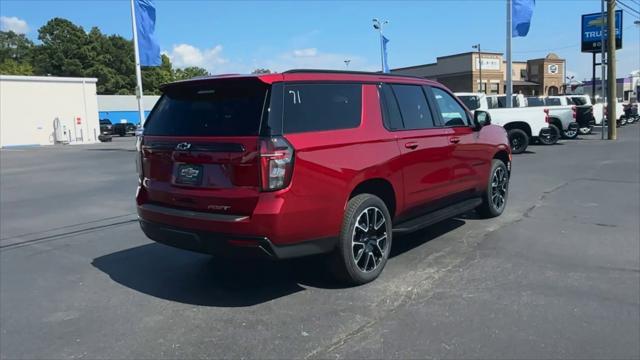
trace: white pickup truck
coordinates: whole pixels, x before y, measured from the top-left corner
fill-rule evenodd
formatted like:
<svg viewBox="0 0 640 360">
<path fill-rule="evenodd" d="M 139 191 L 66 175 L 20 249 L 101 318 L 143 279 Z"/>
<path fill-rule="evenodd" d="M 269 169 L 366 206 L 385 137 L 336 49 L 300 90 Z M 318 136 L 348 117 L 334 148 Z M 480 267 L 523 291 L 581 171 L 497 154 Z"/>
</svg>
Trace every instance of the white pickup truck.
<svg viewBox="0 0 640 360">
<path fill-rule="evenodd" d="M 487 111 L 490 114 L 492 123 L 504 127 L 508 134 L 513 154 L 524 152 L 529 144 L 537 140 L 543 144 L 550 145 L 554 144 L 558 141 L 559 133 L 553 133 L 549 127 L 548 116 L 543 108 L 498 108 L 496 97 L 480 93 L 454 93 L 467 107 L 470 111 L 481 110 Z"/>
<path fill-rule="evenodd" d="M 549 116 L 549 127 L 554 131 L 564 138 L 573 139 L 577 137 L 579 127 L 576 121 L 576 107 L 572 104 L 562 105 L 562 101 L 554 97 L 525 97 L 521 93 L 514 96 L 513 106 L 521 107 L 543 107 L 547 109 Z M 505 95 L 498 96 L 499 102 L 505 102 Z"/>
</svg>

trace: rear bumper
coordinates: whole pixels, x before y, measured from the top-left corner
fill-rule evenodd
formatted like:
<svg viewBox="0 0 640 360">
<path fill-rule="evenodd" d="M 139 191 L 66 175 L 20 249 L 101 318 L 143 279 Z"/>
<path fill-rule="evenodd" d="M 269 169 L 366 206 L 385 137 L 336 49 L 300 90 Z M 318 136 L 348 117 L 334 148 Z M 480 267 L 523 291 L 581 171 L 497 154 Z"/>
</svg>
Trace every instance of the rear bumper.
<svg viewBox="0 0 640 360">
<path fill-rule="evenodd" d="M 147 237 L 159 243 L 186 250 L 225 257 L 266 258 L 276 260 L 306 256 L 331 252 L 336 247 L 337 238 L 328 238 L 303 241 L 288 245 L 274 245 L 267 237 L 235 235 L 209 232 L 183 228 L 152 222 L 139 218 L 140 227 Z"/>
</svg>

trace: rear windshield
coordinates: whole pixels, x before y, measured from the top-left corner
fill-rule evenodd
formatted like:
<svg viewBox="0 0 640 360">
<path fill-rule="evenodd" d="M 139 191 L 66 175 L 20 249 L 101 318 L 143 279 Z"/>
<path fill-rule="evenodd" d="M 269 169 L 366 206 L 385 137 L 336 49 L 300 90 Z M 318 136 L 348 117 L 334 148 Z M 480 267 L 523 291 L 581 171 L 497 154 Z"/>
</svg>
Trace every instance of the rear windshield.
<svg viewBox="0 0 640 360">
<path fill-rule="evenodd" d="M 587 103 L 585 99 L 580 97 L 571 97 L 571 99 L 575 105 L 587 105 Z"/>
<path fill-rule="evenodd" d="M 258 135 L 260 128 L 261 119 L 267 93 L 268 85 L 258 81 L 236 81 L 232 83 L 223 81 L 194 85 L 176 85 L 167 89 L 149 116 L 145 124 L 144 135 L 167 136 L 241 136 Z"/>
<path fill-rule="evenodd" d="M 468 109 L 473 111 L 474 110 L 478 109 L 480 106 L 480 100 L 478 96 L 458 96 L 458 97 L 465 105 Z"/>
</svg>

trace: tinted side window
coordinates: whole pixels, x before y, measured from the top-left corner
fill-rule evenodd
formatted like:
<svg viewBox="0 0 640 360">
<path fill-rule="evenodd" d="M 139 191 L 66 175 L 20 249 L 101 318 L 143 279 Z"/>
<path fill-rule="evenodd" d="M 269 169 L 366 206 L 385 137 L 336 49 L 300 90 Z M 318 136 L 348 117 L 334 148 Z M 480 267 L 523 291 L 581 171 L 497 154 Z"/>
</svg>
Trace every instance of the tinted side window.
<svg viewBox="0 0 640 360">
<path fill-rule="evenodd" d="M 343 129 L 358 127 L 361 121 L 362 85 L 358 84 L 285 84 L 284 89 L 284 99 L 283 132 L 290 133 Z"/>
<path fill-rule="evenodd" d="M 397 99 L 404 124 L 405 129 L 417 129 L 434 128 L 434 123 L 433 118 L 429 108 L 427 102 L 424 92 L 421 86 L 409 85 L 392 85 L 392 87 Z"/>
<path fill-rule="evenodd" d="M 462 106 L 449 94 L 443 90 L 433 86 L 432 90 L 445 126 L 467 126 L 469 125 L 466 112 Z"/>
<path fill-rule="evenodd" d="M 528 97 L 527 100 L 527 106 L 531 107 L 544 106 L 545 104 L 543 99 L 535 97 Z"/>
<path fill-rule="evenodd" d="M 550 106 L 560 106 L 561 104 L 561 100 L 558 98 L 546 98 L 545 105 Z"/>
<path fill-rule="evenodd" d="M 380 94 L 381 102 L 383 110 L 383 114 L 385 121 L 387 127 L 391 130 L 396 130 L 403 129 L 403 124 L 402 119 L 398 105 L 397 101 L 394 94 L 389 85 L 384 84 L 380 86 Z"/>
</svg>

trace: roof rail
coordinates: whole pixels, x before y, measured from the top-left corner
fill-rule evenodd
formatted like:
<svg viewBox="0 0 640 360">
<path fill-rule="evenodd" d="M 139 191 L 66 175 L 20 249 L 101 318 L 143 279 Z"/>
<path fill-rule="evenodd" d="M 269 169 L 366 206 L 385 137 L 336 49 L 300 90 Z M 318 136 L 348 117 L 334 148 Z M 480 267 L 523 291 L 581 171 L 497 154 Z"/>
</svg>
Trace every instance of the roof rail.
<svg viewBox="0 0 640 360">
<path fill-rule="evenodd" d="M 362 75 L 383 76 L 387 76 L 408 78 L 412 78 L 424 80 L 429 80 L 423 77 L 408 75 L 399 74 L 376 72 L 357 71 L 341 70 L 337 70 L 315 69 L 293 69 L 282 72 L 284 74 L 307 73 L 330 73 L 345 74 Z"/>
</svg>

